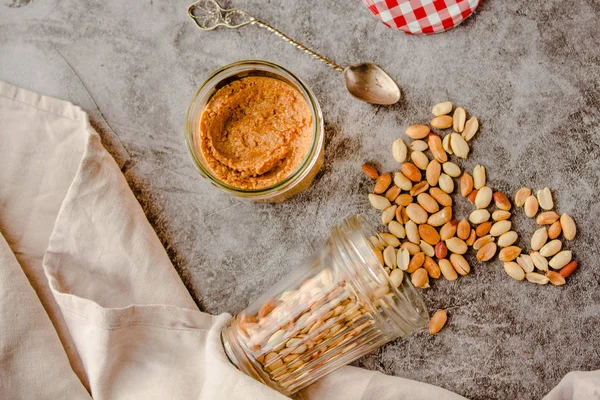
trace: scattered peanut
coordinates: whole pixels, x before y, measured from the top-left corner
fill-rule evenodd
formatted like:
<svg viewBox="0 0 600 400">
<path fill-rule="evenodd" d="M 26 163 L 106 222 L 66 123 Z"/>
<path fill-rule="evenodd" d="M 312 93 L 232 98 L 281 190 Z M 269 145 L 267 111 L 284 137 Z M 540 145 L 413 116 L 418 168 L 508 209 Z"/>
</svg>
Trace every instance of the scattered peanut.
<svg viewBox="0 0 600 400">
<path fill-rule="evenodd" d="M 552 210 L 553 206 L 554 206 L 552 196 L 550 190 L 546 186 L 543 190 L 538 190 L 537 195 L 538 202 L 541 208 L 545 210 Z"/>
<path fill-rule="evenodd" d="M 470 271 L 470 266 L 466 260 L 462 255 L 458 254 L 451 254 L 450 257 L 450 261 L 452 265 L 458 274 L 463 275 L 467 275 Z"/>
<path fill-rule="evenodd" d="M 484 209 L 488 207 L 492 200 L 493 193 L 491 189 L 486 186 L 484 186 L 479 189 L 475 199 L 475 204 L 478 209 Z"/>
<path fill-rule="evenodd" d="M 450 207 L 444 207 L 443 209 L 436 213 L 430 216 L 428 220 L 427 221 L 428 224 L 433 226 L 435 227 L 444 225 L 447 222 L 451 220 L 452 216 L 452 208 Z"/>
<path fill-rule="evenodd" d="M 398 206 L 396 205 L 392 205 L 384 210 L 381 216 L 383 226 L 384 225 L 386 225 L 392 221 L 395 217 L 395 212 Z"/>
<path fill-rule="evenodd" d="M 418 245 L 420 242 L 420 237 L 417 224 L 412 220 L 409 220 L 405 225 L 406 236 L 409 241 L 413 243 Z"/>
<path fill-rule="evenodd" d="M 467 141 L 470 141 L 474 136 L 476 134 L 479 127 L 479 123 L 477 118 L 475 117 L 471 117 L 466 123 L 464 129 L 462 133 L 463 138 Z"/>
<path fill-rule="evenodd" d="M 388 225 L 388 230 L 395 236 L 400 239 L 402 239 L 406 236 L 405 229 L 403 225 L 396 221 L 390 221 Z"/>
<path fill-rule="evenodd" d="M 375 179 L 379 177 L 379 174 L 376 168 L 373 166 L 369 164 L 363 164 L 361 168 L 368 177 L 372 179 Z"/>
<path fill-rule="evenodd" d="M 432 335 L 436 334 L 443 328 L 447 321 L 447 314 L 446 310 L 438 310 L 433 316 L 430 321 L 429 326 L 429 331 Z"/>
<path fill-rule="evenodd" d="M 493 196 L 496 207 L 500 209 L 500 210 L 509 211 L 511 208 L 511 204 L 509 200 L 505 194 L 501 192 L 495 192 Z"/>
<path fill-rule="evenodd" d="M 578 266 L 578 262 L 576 261 L 572 261 L 569 263 L 560 270 L 560 275 L 564 277 L 565 278 L 569 277 L 577 268 Z"/>
<path fill-rule="evenodd" d="M 570 216 L 566 214 L 562 214 L 560 218 L 560 223 L 562 228 L 563 236 L 568 240 L 573 240 L 576 234 L 576 226 L 574 221 Z"/>
<path fill-rule="evenodd" d="M 404 206 L 404 207 L 413 202 L 413 196 L 407 193 L 402 193 L 404 194 L 401 194 L 396 198 L 395 203 L 400 206 Z"/>
<path fill-rule="evenodd" d="M 453 117 L 446 115 L 442 115 L 434 118 L 430 121 L 430 125 L 434 128 L 439 129 L 446 129 L 452 127 L 453 123 Z"/>
<path fill-rule="evenodd" d="M 446 246 L 450 252 L 457 254 L 465 254 L 468 248 L 467 247 L 466 243 L 461 239 L 457 237 L 453 237 L 445 241 Z"/>
<path fill-rule="evenodd" d="M 530 273 L 526 273 L 525 278 L 530 282 L 543 285 L 543 284 L 547 284 L 549 282 L 549 278 L 545 275 L 544 275 L 534 272 Z"/>
<path fill-rule="evenodd" d="M 507 220 L 503 220 L 495 223 L 492 226 L 489 233 L 493 236 L 498 236 L 502 235 L 507 232 L 511 229 L 512 225 L 511 221 Z"/>
<path fill-rule="evenodd" d="M 436 104 L 433 108 L 432 112 L 434 116 L 439 116 L 449 114 L 452 110 L 452 103 L 448 101 L 447 101 Z"/>
<path fill-rule="evenodd" d="M 428 143 L 422 140 L 415 140 L 411 142 L 410 147 L 412 151 L 421 151 L 423 152 L 428 149 Z"/>
<path fill-rule="evenodd" d="M 472 191 L 473 189 L 473 185 L 474 185 L 472 176 L 467 172 L 464 172 L 462 176 L 460 181 L 461 195 L 465 197 L 469 195 Z"/>
<path fill-rule="evenodd" d="M 400 188 L 401 189 L 407 191 L 411 189 L 412 187 L 412 181 L 405 176 L 402 172 L 396 172 L 394 175 L 394 184 Z"/>
<path fill-rule="evenodd" d="M 431 187 L 429 191 L 430 195 L 441 205 L 445 207 L 451 207 L 453 203 L 451 197 L 445 192 L 439 188 L 435 187 Z"/>
<path fill-rule="evenodd" d="M 434 253 L 437 259 L 440 260 L 446 257 L 447 255 L 447 248 L 444 242 L 440 240 L 435 246 L 434 251 Z"/>
<path fill-rule="evenodd" d="M 432 154 L 433 154 L 435 160 L 441 163 L 445 163 L 448 159 L 448 156 L 444 148 L 442 140 L 438 134 L 431 133 L 428 138 L 428 145 Z"/>
<path fill-rule="evenodd" d="M 441 173 L 439 179 L 438 184 L 440 188 L 441 189 L 445 192 L 449 194 L 453 192 L 454 190 L 454 183 L 451 177 L 445 173 Z"/>
<path fill-rule="evenodd" d="M 468 201 L 472 203 L 473 205 L 475 202 L 475 200 L 479 190 L 475 189 L 467 196 Z"/>
<path fill-rule="evenodd" d="M 380 236 L 383 240 L 386 246 L 399 247 L 400 243 L 399 239 L 395 236 L 389 233 L 380 233 Z"/>
<path fill-rule="evenodd" d="M 546 229 L 547 228 L 543 227 L 535 231 L 531 238 L 531 246 L 532 250 L 537 251 L 542 248 L 546 242 L 548 238 L 548 234 Z"/>
<path fill-rule="evenodd" d="M 391 206 L 391 204 L 387 198 L 374 194 L 369 194 L 368 197 L 370 202 L 373 207 L 379 210 L 384 210 L 389 207 Z"/>
<path fill-rule="evenodd" d="M 533 263 L 536 268 L 542 271 L 547 271 L 548 269 L 548 260 L 538 252 L 534 251 L 530 254 L 531 259 Z"/>
<path fill-rule="evenodd" d="M 520 254 L 522 250 L 522 249 L 516 246 L 511 246 L 503 248 L 500 252 L 498 256 L 500 260 L 506 262 L 515 260 Z"/>
<path fill-rule="evenodd" d="M 418 226 L 418 231 L 420 236 L 422 240 L 431 245 L 434 246 L 440 242 L 440 236 L 436 229 L 430 225 L 426 224 L 422 224 Z"/>
<path fill-rule="evenodd" d="M 548 277 L 549 281 L 552 285 L 559 286 L 566 284 L 566 281 L 564 277 L 557 272 L 553 271 L 548 271 L 547 270 L 546 275 Z"/>
<path fill-rule="evenodd" d="M 565 250 L 559 252 L 550 259 L 549 264 L 550 267 L 557 270 L 561 269 L 566 266 L 570 261 L 571 263 L 572 256 L 572 252 L 569 250 Z"/>
<path fill-rule="evenodd" d="M 447 240 L 454 236 L 456 234 L 458 223 L 459 222 L 455 220 L 451 220 L 444 224 L 440 230 L 440 234 L 441 240 Z"/>
<path fill-rule="evenodd" d="M 522 254 L 518 257 L 517 258 L 517 262 L 526 273 L 533 272 L 535 267 L 533 263 L 532 259 L 529 255 L 523 254 Z"/>
<path fill-rule="evenodd" d="M 406 211 L 410 219 L 417 224 L 425 224 L 428 219 L 428 214 L 418 203 L 412 203 L 406 206 Z"/>
<path fill-rule="evenodd" d="M 398 163 L 402 163 L 406 161 L 408 150 L 406 145 L 404 141 L 400 138 L 396 140 L 395 140 L 392 145 L 392 153 L 393 157 Z"/>
<path fill-rule="evenodd" d="M 441 271 L 439 265 L 433 260 L 432 256 L 426 256 L 425 259 L 423 266 L 427 271 L 430 277 L 434 279 L 438 279 L 441 275 Z"/>
<path fill-rule="evenodd" d="M 425 125 L 411 125 L 405 130 L 406 135 L 413 139 L 422 139 L 426 137 L 427 137 L 430 132 L 430 130 L 429 126 Z"/>
<path fill-rule="evenodd" d="M 412 282 L 414 286 L 423 288 L 427 283 L 428 285 L 428 276 L 427 272 L 424 268 L 420 268 L 418 269 L 412 273 L 411 278 L 411 282 Z"/>
<path fill-rule="evenodd" d="M 429 189 L 429 185 L 427 181 L 421 181 L 413 186 L 409 192 L 410 196 L 416 196 L 424 192 Z"/>
<path fill-rule="evenodd" d="M 540 225 L 550 225 L 559 220 L 559 215 L 553 211 L 544 211 L 537 216 L 536 223 Z"/>
<path fill-rule="evenodd" d="M 448 259 L 443 258 L 439 260 L 439 265 L 441 272 L 445 279 L 450 280 L 448 281 L 453 281 L 458 279 L 458 276 L 456 271 Z"/>
<path fill-rule="evenodd" d="M 495 254 L 497 249 L 497 245 L 493 242 L 490 242 L 485 245 L 478 251 L 476 256 L 477 260 L 483 261 L 487 261 L 491 259 Z"/>
<path fill-rule="evenodd" d="M 407 270 L 408 273 L 412 273 L 416 271 L 417 269 L 421 268 L 425 260 L 425 254 L 422 252 L 418 252 L 412 257 L 409 263 Z"/>
<path fill-rule="evenodd" d="M 460 134 L 456 133 L 452 133 L 450 136 L 450 144 L 453 152 L 456 156 L 461 158 L 466 159 L 470 150 L 470 148 L 468 144 Z"/>
<path fill-rule="evenodd" d="M 482 237 L 487 235 L 491 229 L 492 223 L 490 220 L 479 225 L 476 229 L 476 233 L 478 237 Z"/>
<path fill-rule="evenodd" d="M 474 223 L 475 224 L 480 224 L 485 222 L 489 220 L 490 216 L 490 213 L 485 209 L 479 209 L 472 212 L 469 217 L 470 222 Z"/>
<path fill-rule="evenodd" d="M 444 173 L 452 177 L 458 177 L 461 175 L 461 171 L 459 166 L 452 162 L 447 161 L 449 162 L 444 162 L 442 165 Z"/>
<path fill-rule="evenodd" d="M 494 242 L 495 239 L 490 235 L 486 235 L 476 240 L 473 245 L 473 249 L 475 250 L 479 250 L 487 244 L 493 242 Z"/>
<path fill-rule="evenodd" d="M 539 206 L 538 201 L 535 196 L 531 195 L 526 199 L 524 206 L 525 213 L 527 217 L 532 218 L 537 214 Z"/>
<path fill-rule="evenodd" d="M 495 210 L 492 214 L 492 219 L 495 221 L 500 221 L 509 219 L 511 217 L 511 213 L 509 211 L 501 210 Z"/>
<path fill-rule="evenodd" d="M 404 175 L 413 182 L 420 182 L 422 176 L 420 171 L 414 164 L 407 162 L 406 162 L 402 164 L 401 170 Z"/>
<path fill-rule="evenodd" d="M 518 236 L 517 232 L 513 231 L 508 231 L 498 237 L 498 246 L 503 247 L 507 247 L 512 245 L 517 241 L 518 237 Z"/>
<path fill-rule="evenodd" d="M 426 170 L 429 163 L 429 159 L 428 158 L 423 152 L 417 151 L 413 151 L 411 154 L 411 159 L 415 166 L 416 165 L 419 169 L 423 170 Z"/>
<path fill-rule="evenodd" d="M 426 179 L 430 186 L 436 186 L 438 183 L 441 172 L 441 165 L 438 161 L 434 159 L 428 165 L 426 171 Z"/>
<path fill-rule="evenodd" d="M 560 221 L 555 221 L 548 229 L 548 238 L 551 239 L 555 239 L 559 237 L 562 231 L 562 227 L 561 226 Z"/>
<path fill-rule="evenodd" d="M 429 213 L 434 213 L 438 211 L 439 211 L 439 205 L 437 201 L 430 195 L 427 193 L 420 193 L 417 197 L 417 202 Z"/>
<path fill-rule="evenodd" d="M 462 219 L 458 224 L 457 229 L 457 237 L 463 240 L 467 240 L 469 238 L 471 231 L 471 226 L 467 220 L 466 219 Z"/>
<path fill-rule="evenodd" d="M 388 246 L 384 249 L 383 254 L 384 262 L 386 266 L 393 269 L 396 267 L 396 263 L 397 257 L 395 248 L 392 246 Z"/>
<path fill-rule="evenodd" d="M 526 275 L 522 268 L 517 263 L 513 262 L 507 262 L 505 263 L 504 264 L 504 269 L 507 274 L 514 279 L 520 281 L 524 279 Z"/>
<path fill-rule="evenodd" d="M 404 271 L 408 270 L 410 259 L 410 254 L 408 250 L 406 249 L 400 249 L 397 253 L 397 264 L 398 268 Z"/>
<path fill-rule="evenodd" d="M 466 120 L 466 113 L 464 109 L 460 107 L 456 107 L 453 117 L 453 128 L 455 132 L 459 132 L 459 133 L 463 132 L 465 126 Z"/>
<path fill-rule="evenodd" d="M 519 189 L 515 195 L 515 205 L 518 207 L 522 207 L 529 196 L 531 196 L 532 191 L 528 188 L 524 187 L 520 189 Z"/>
<path fill-rule="evenodd" d="M 476 165 L 473 172 L 474 187 L 475 189 L 479 189 L 484 186 L 485 186 L 486 182 L 486 174 L 485 167 L 484 167 L 480 165 Z"/>
<path fill-rule="evenodd" d="M 444 151 L 448 154 L 454 154 L 451 147 L 450 139 L 450 135 L 446 135 L 442 140 L 442 143 Z"/>
<path fill-rule="evenodd" d="M 470 234 L 469 238 L 465 240 L 465 243 L 468 245 L 466 246 L 472 247 L 477 239 L 477 237 L 476 233 L 474 229 L 472 229 Z"/>
<path fill-rule="evenodd" d="M 385 197 L 391 202 L 392 202 L 397 198 L 401 191 L 401 190 L 398 186 L 394 185 L 388 189 L 385 194 Z"/>
</svg>

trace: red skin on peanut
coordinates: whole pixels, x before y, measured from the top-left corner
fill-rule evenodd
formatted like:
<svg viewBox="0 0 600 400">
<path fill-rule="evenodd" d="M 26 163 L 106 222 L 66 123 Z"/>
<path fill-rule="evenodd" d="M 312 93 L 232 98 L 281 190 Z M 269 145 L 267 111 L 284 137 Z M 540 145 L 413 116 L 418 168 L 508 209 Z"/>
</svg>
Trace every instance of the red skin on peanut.
<svg viewBox="0 0 600 400">
<path fill-rule="evenodd" d="M 574 260 L 569 263 L 559 271 L 560 275 L 564 277 L 565 278 L 569 276 L 576 270 L 578 266 L 578 262 Z"/>
<path fill-rule="evenodd" d="M 442 241 L 438 242 L 435 247 L 435 252 L 436 258 L 441 259 L 446 258 L 447 254 L 447 248 L 444 242 Z"/>
</svg>

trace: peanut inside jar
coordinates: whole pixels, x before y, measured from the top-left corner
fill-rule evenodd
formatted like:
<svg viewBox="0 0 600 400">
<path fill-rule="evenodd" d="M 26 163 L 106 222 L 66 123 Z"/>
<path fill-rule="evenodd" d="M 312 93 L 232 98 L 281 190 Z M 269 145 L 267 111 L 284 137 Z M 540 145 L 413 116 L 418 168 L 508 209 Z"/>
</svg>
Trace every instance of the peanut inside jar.
<svg viewBox="0 0 600 400">
<path fill-rule="evenodd" d="M 219 179 L 233 187 L 249 190 L 265 188 L 276 184 L 284 180 L 300 167 L 310 150 L 313 134 L 311 109 L 301 93 L 289 84 L 275 78 L 252 76 L 234 81 L 219 89 L 207 104 L 200 121 L 201 151 L 213 174 Z"/>
<path fill-rule="evenodd" d="M 366 341 L 380 340 L 380 330 L 375 328 L 375 320 L 345 281 L 333 281 L 331 270 L 325 269 L 316 276 L 305 280 L 297 290 L 289 290 L 265 302 L 255 315 L 240 315 L 239 328 L 243 332 L 245 344 L 252 353 L 262 369 L 274 381 L 288 390 L 301 385 L 304 378 L 318 370 L 325 370 L 329 362 L 356 348 L 360 344 Z"/>
</svg>

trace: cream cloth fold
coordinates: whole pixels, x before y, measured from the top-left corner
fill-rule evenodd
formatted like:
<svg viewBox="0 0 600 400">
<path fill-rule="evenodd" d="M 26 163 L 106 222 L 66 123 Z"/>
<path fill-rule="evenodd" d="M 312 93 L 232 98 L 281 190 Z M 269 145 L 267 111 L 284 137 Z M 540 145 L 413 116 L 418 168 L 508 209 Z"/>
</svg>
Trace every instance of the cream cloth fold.
<svg viewBox="0 0 600 400">
<path fill-rule="evenodd" d="M 285 397 L 238 371 L 226 358 L 220 342 L 220 330 L 230 319 L 230 315 L 211 316 L 199 311 L 176 272 L 114 160 L 103 147 L 86 114 L 79 107 L 0 82 L 0 255 L 0 399 L 57 399 L 228 399 L 281 399 Z M 424 399 L 449 400 L 463 397 L 434 386 L 346 366 L 299 394 L 302 399 Z"/>
</svg>

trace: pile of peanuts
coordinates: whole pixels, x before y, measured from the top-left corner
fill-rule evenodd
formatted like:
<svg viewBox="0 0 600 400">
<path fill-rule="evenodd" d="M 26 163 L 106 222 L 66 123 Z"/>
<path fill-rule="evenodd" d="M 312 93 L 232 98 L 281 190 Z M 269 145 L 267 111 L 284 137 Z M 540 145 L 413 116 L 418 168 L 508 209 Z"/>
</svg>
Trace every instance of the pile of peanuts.
<svg viewBox="0 0 600 400">
<path fill-rule="evenodd" d="M 577 266 L 577 261 L 571 261 L 571 252 L 561 250 L 560 242 L 556 238 L 562 231 L 566 239 L 573 240 L 576 230 L 574 220 L 566 214 L 559 218 L 556 213 L 549 211 L 554 206 L 549 188 L 540 189 L 537 197 L 531 195 L 531 189 L 523 188 L 516 193 L 515 205 L 524 206 L 527 217 L 535 217 L 540 204 L 545 211 L 538 215 L 537 223 L 541 225 L 552 224 L 547 234 L 545 226 L 536 231 L 531 255 L 522 255 L 522 249 L 514 245 L 519 237 L 510 220 L 512 204 L 504 193 L 492 190 L 488 184 L 484 165 L 477 165 L 470 175 L 449 159 L 451 155 L 465 159 L 470 151 L 470 143 L 480 127 L 476 117 L 467 118 L 465 109 L 458 107 L 453 110 L 452 102 L 444 102 L 433 106 L 434 117 L 428 125 L 410 125 L 405 133 L 412 140 L 408 146 L 401 137 L 392 143 L 392 156 L 401 165 L 400 172 L 380 174 L 373 165 L 363 164 L 362 169 L 368 177 L 375 180 L 374 191 L 367 196 L 372 206 L 381 211 L 382 224 L 389 229 L 371 240 L 381 263 L 394 281 L 401 281 L 403 274 L 408 273 L 414 286 L 428 289 L 431 279 L 443 278 L 454 281 L 461 275 L 467 275 L 471 268 L 464 255 L 470 247 L 477 251 L 476 258 L 480 261 L 489 261 L 498 253 L 499 260 L 503 261 L 506 273 L 513 278 L 543 284 L 562 285 Z M 453 193 L 460 186 L 460 193 L 476 206 L 467 219 L 453 219 Z M 447 321 L 445 312 L 438 320 Z M 556 240 L 544 244 L 548 237 Z M 562 272 L 549 271 L 549 266 Z M 453 130 L 442 136 L 446 129 Z M 436 327 L 429 331 L 440 331 Z M 552 256 L 550 262 L 545 258 Z"/>
</svg>

